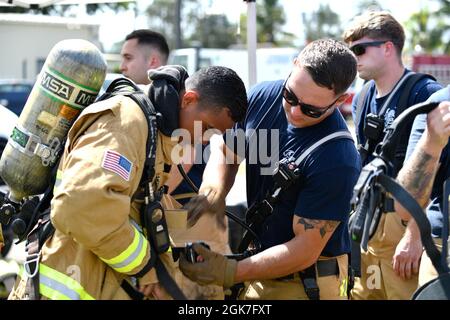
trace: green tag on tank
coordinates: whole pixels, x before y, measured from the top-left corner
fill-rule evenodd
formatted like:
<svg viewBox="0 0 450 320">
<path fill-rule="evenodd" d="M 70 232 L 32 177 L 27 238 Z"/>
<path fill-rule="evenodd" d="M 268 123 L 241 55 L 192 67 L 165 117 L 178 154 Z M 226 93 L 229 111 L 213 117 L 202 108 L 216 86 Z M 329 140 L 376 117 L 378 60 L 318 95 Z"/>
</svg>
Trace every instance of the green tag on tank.
<svg viewBox="0 0 450 320">
<path fill-rule="evenodd" d="M 28 142 L 29 138 L 29 136 L 21 131 L 16 127 L 15 127 L 11 135 L 11 139 L 22 147 L 25 148 Z"/>
</svg>

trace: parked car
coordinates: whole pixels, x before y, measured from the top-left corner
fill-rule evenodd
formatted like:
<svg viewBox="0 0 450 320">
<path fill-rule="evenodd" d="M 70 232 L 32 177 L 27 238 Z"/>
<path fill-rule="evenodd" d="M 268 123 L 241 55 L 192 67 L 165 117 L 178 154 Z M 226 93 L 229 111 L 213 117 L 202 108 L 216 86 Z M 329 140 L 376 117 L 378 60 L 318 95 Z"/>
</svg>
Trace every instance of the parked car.
<svg viewBox="0 0 450 320">
<path fill-rule="evenodd" d="M 107 73 L 103 84 L 97 96 L 97 98 L 101 96 L 106 90 L 113 80 L 114 80 L 120 77 L 123 77 L 123 75 L 118 73 Z"/>
<path fill-rule="evenodd" d="M 0 79 L 0 104 L 1 104 L 19 116 L 27 100 L 32 89 L 34 84 L 32 81 L 24 80 L 4 79 Z"/>
<path fill-rule="evenodd" d="M 340 111 L 343 116 L 347 119 L 351 119 L 352 115 L 352 102 L 355 95 L 360 92 L 364 84 L 364 80 L 357 76 L 347 91 L 350 95 L 347 99 L 339 108 Z"/>
<path fill-rule="evenodd" d="M 11 111 L 9 110 L 5 107 L 1 105 L 0 106 L 0 159 L 9 137 L 10 136 L 13 129 L 17 122 L 18 118 L 18 116 Z M 0 176 L 0 185 L 4 184 Z"/>
</svg>

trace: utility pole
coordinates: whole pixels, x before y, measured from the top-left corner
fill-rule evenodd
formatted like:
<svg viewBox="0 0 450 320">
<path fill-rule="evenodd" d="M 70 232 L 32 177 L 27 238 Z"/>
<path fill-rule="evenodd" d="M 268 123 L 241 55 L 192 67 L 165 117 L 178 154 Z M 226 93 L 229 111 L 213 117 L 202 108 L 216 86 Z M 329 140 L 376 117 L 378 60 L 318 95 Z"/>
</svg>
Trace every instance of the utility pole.
<svg viewBox="0 0 450 320">
<path fill-rule="evenodd" d="M 182 0 L 175 0 L 175 29 L 176 43 L 176 47 L 177 49 L 182 48 L 183 43 L 182 45 L 181 26 L 181 16 Z"/>
<path fill-rule="evenodd" d="M 249 87 L 253 86 L 256 82 L 257 76 L 257 70 L 256 66 L 257 64 L 256 55 L 257 41 L 256 18 L 256 4 L 255 0 L 244 0 L 244 2 L 247 2 L 247 39 L 248 61 Z"/>
</svg>

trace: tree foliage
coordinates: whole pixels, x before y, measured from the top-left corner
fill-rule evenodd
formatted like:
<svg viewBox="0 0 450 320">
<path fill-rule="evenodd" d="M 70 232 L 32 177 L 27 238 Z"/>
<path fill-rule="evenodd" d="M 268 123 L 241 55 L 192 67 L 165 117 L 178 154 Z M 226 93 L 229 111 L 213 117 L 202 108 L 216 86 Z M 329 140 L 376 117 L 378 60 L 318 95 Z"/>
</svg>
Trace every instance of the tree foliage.
<svg viewBox="0 0 450 320">
<path fill-rule="evenodd" d="M 361 0 L 357 5 L 357 14 L 355 15 L 360 15 L 368 11 L 380 11 L 384 9 L 382 7 L 377 0 Z"/>
<path fill-rule="evenodd" d="M 431 11 L 426 7 L 413 14 L 405 24 L 405 27 L 409 34 L 407 41 L 410 49 L 421 52 L 430 53 L 441 53 L 450 54 L 450 22 L 450 2 L 447 0 L 438 0 L 440 7 L 437 11 Z"/>
<path fill-rule="evenodd" d="M 154 0 L 152 4 L 147 7 L 146 14 L 148 17 L 148 24 L 150 28 L 163 34 L 166 38 L 170 48 L 176 48 L 176 0 Z M 194 0 L 183 0 L 181 3 L 181 21 L 182 39 L 186 38 L 186 34 L 192 33 L 193 27 L 196 23 L 197 18 L 196 13 L 199 9 L 200 4 Z"/>
<path fill-rule="evenodd" d="M 25 8 L 18 6 L 0 6 L 0 13 L 24 13 L 39 14 L 61 16 L 66 16 L 76 5 L 61 5 L 56 4 L 48 6 L 38 7 Z M 118 2 L 116 3 L 86 4 L 86 11 L 90 16 L 98 12 L 98 11 L 113 10 L 117 12 L 122 10 L 126 10 L 136 5 L 129 2 Z"/>
<path fill-rule="evenodd" d="M 257 3 L 257 36 L 258 42 L 267 43 L 277 44 L 278 41 L 277 36 L 283 33 L 281 29 L 286 21 L 283 8 L 281 6 L 278 2 L 278 0 L 264 0 Z"/>
<path fill-rule="evenodd" d="M 230 24 L 228 18 L 224 15 L 219 15 L 214 14 L 210 15 L 206 15 L 198 19 L 196 23 L 195 33 L 189 38 L 189 42 L 192 43 L 196 41 L 201 43 L 202 47 L 207 48 L 227 48 L 231 45 L 236 43 L 236 26 Z"/>
<path fill-rule="evenodd" d="M 314 12 L 309 15 L 303 14 L 303 23 L 305 30 L 305 35 L 307 42 L 308 42 L 323 38 L 333 38 L 339 40 L 341 39 L 342 31 L 339 15 L 332 10 L 328 4 L 325 5 L 321 4 L 318 10 Z"/>
<path fill-rule="evenodd" d="M 287 46 L 292 45 L 292 41 L 294 40 L 295 36 L 291 33 L 283 31 L 282 28 L 286 22 L 284 10 L 282 6 L 278 4 L 278 0 L 266 0 L 261 2 L 257 2 L 257 41 L 260 43 L 264 43 L 276 46 Z M 241 14 L 239 23 L 240 27 L 240 43 L 246 43 L 247 39 L 247 14 Z"/>
</svg>

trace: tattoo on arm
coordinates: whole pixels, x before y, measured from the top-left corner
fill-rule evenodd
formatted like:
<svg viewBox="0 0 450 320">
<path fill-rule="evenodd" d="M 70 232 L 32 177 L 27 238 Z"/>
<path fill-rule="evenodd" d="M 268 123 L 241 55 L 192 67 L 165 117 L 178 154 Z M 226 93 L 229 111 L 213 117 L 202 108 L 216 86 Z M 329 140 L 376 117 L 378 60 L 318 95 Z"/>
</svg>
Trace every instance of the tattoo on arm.
<svg viewBox="0 0 450 320">
<path fill-rule="evenodd" d="M 339 221 L 327 220 L 316 220 L 312 219 L 300 218 L 298 222 L 298 223 L 303 225 L 306 231 L 310 229 L 319 229 L 320 234 L 322 238 L 324 237 L 327 232 L 333 232 L 340 222 Z"/>
<path fill-rule="evenodd" d="M 400 183 L 418 202 L 423 207 L 427 205 L 430 195 L 438 165 L 438 160 L 425 152 L 419 149 L 417 153 L 413 157 L 412 161 L 405 165 L 403 172 L 400 173 L 398 179 Z"/>
</svg>

